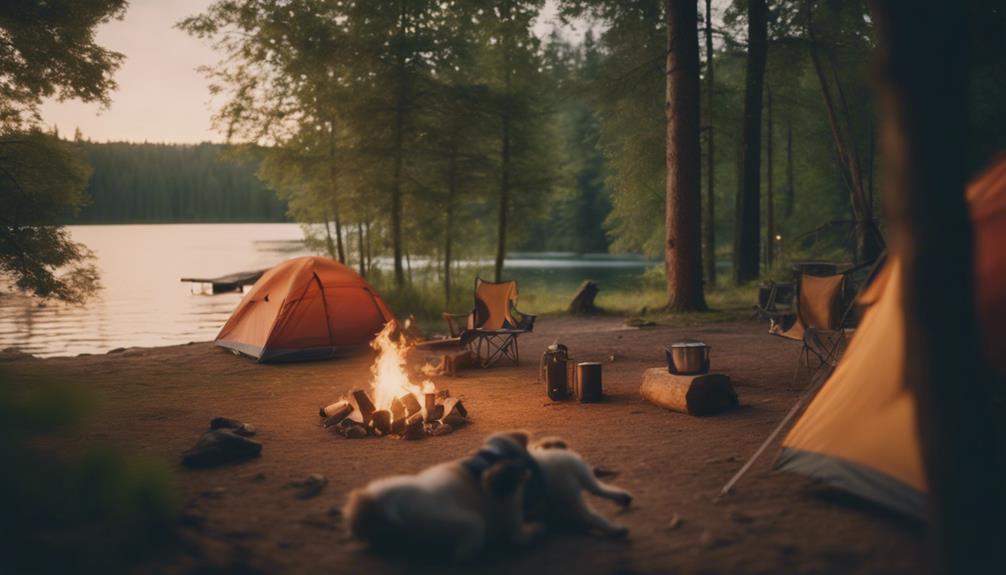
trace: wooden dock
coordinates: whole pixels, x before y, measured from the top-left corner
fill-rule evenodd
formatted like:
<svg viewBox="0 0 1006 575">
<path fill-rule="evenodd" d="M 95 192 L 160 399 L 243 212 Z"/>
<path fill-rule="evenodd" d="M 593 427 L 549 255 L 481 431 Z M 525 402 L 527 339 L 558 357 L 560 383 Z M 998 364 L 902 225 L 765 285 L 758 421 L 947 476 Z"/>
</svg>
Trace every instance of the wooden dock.
<svg viewBox="0 0 1006 575">
<path fill-rule="evenodd" d="M 241 291 L 244 285 L 253 285 L 268 270 L 258 270 L 256 271 L 247 271 L 234 273 L 214 278 L 181 278 L 182 282 L 205 284 L 211 284 L 213 294 L 237 291 Z"/>
</svg>

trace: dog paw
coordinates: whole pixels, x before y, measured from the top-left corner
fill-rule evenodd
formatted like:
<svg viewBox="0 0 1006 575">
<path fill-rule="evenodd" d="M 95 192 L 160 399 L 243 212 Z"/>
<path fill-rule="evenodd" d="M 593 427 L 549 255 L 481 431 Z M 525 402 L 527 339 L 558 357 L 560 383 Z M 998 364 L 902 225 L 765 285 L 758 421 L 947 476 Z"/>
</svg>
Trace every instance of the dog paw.
<svg viewBox="0 0 1006 575">
<path fill-rule="evenodd" d="M 624 508 L 626 508 L 630 506 L 633 500 L 632 495 L 626 492 L 622 492 L 619 496 L 616 501 L 616 503 Z"/>
</svg>

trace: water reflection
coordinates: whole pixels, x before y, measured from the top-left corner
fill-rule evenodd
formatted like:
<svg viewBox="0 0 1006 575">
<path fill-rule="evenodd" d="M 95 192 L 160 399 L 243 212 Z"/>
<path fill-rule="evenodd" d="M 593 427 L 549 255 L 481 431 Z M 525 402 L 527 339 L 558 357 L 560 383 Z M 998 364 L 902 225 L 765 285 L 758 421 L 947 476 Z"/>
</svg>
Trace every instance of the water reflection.
<svg viewBox="0 0 1006 575">
<path fill-rule="evenodd" d="M 309 253 L 301 241 L 302 233 L 297 224 L 195 224 L 187 225 L 70 226 L 72 237 L 90 247 L 97 256 L 103 290 L 84 306 L 44 304 L 17 294 L 0 295 L 0 349 L 14 347 L 41 356 L 61 356 L 103 352 L 119 347 L 172 345 L 212 339 L 239 301 L 241 293 L 206 295 L 197 293 L 200 287 L 179 282 L 181 277 L 213 277 L 235 272 L 268 268 L 284 260 Z M 602 281 L 602 286 L 637 280 L 646 260 L 606 256 L 572 258 L 564 254 L 515 254 L 505 262 L 510 276 L 522 282 L 522 286 L 547 285 L 551 289 L 570 290 L 587 275 Z M 412 258 L 413 266 L 425 265 L 420 259 Z M 391 264 L 381 260 L 378 265 Z"/>
</svg>

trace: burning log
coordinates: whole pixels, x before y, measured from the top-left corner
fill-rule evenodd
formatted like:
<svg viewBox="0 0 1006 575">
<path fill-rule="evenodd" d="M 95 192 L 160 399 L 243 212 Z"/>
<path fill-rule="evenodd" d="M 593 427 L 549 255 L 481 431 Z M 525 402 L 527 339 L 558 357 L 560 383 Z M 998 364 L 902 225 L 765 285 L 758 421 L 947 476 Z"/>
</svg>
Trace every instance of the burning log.
<svg viewBox="0 0 1006 575">
<path fill-rule="evenodd" d="M 400 402 L 402 402 L 406 410 L 406 417 L 410 417 L 420 412 L 421 410 L 421 406 L 416 398 L 413 394 L 409 393 L 398 398 Z"/>
<path fill-rule="evenodd" d="M 369 395 L 366 391 L 358 389 L 352 391 L 350 395 L 351 401 L 363 419 L 363 424 L 369 424 L 369 423 L 376 408 Z"/>
<path fill-rule="evenodd" d="M 427 414 L 431 413 L 435 408 L 437 404 L 437 401 L 435 389 L 430 391 L 424 390 L 425 411 L 426 409 Z M 427 417 L 427 421 L 432 418 Z"/>
<path fill-rule="evenodd" d="M 343 400 L 320 409 L 320 414 L 325 418 L 322 425 L 327 428 L 340 423 L 354 412 L 354 407 L 344 400 Z"/>
<path fill-rule="evenodd" d="M 443 404 L 436 403 L 432 409 L 427 408 L 427 414 L 425 420 L 429 422 L 435 421 L 440 419 L 443 417 L 445 408 Z"/>
<path fill-rule="evenodd" d="M 672 375 L 664 368 L 652 368 L 646 370 L 640 392 L 643 398 L 661 407 L 695 416 L 711 415 L 738 406 L 737 396 L 731 385 L 729 376 L 718 374 L 690 375 Z"/>
<path fill-rule="evenodd" d="M 440 436 L 448 434 L 453 431 L 453 427 L 450 425 L 437 420 L 433 420 L 426 423 L 424 427 L 424 430 L 427 435 L 434 436 Z"/>
<path fill-rule="evenodd" d="M 386 410 L 376 410 L 372 416 L 372 427 L 382 435 L 387 435 L 391 432 L 392 424 L 392 415 L 390 411 Z"/>
<path fill-rule="evenodd" d="M 421 416 L 418 414 L 411 417 L 404 431 L 401 436 L 403 439 L 412 440 L 421 439 L 425 437 L 425 432 L 424 423 Z"/>
<path fill-rule="evenodd" d="M 405 405 L 400 398 L 395 398 L 392 402 L 390 407 L 390 411 L 392 415 L 393 420 L 403 420 L 408 416 Z"/>
<path fill-rule="evenodd" d="M 462 402 L 457 398 L 447 398 L 442 405 L 444 413 L 441 419 L 445 423 L 447 423 L 454 427 L 458 427 L 466 422 L 468 413 Z"/>
<path fill-rule="evenodd" d="M 346 414 L 352 411 L 352 406 L 350 406 L 348 401 L 344 400 L 340 400 L 327 406 L 320 408 L 319 413 L 322 418 L 332 417 L 348 407 L 349 408 Z"/>
</svg>

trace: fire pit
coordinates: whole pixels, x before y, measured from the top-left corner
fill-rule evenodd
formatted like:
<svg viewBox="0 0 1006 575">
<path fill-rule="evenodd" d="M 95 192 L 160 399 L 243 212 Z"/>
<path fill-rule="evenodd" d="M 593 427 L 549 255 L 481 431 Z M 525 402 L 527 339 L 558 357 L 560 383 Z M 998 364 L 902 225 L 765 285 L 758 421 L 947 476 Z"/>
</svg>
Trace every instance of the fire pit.
<svg viewBox="0 0 1006 575">
<path fill-rule="evenodd" d="M 429 436 L 445 435 L 468 422 L 467 410 L 459 399 L 451 397 L 447 390 L 438 391 L 432 381 L 426 380 L 419 384 L 413 382 L 406 367 L 406 354 L 411 346 L 405 337 L 393 338 L 399 326 L 394 322 L 389 322 L 370 344 L 378 352 L 371 369 L 372 378 L 369 390 L 357 389 L 341 400 L 320 409 L 323 427 L 333 429 L 346 438 L 361 438 L 369 436 L 391 436 L 406 439 L 419 439 Z"/>
</svg>

